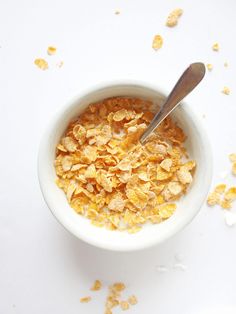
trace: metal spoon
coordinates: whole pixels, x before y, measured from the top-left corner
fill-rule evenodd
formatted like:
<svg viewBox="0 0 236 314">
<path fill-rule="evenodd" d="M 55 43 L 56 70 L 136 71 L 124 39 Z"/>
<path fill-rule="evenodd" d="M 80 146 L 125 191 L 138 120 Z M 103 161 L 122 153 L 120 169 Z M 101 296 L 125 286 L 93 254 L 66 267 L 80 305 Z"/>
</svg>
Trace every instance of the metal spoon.
<svg viewBox="0 0 236 314">
<path fill-rule="evenodd" d="M 173 89 L 159 111 L 154 117 L 150 124 L 142 135 L 140 139 L 140 144 L 144 144 L 147 138 L 157 127 L 175 108 L 179 105 L 180 101 L 192 91 L 200 82 L 203 78 L 205 74 L 205 65 L 202 63 L 192 63 L 184 72 L 177 82 Z"/>
</svg>

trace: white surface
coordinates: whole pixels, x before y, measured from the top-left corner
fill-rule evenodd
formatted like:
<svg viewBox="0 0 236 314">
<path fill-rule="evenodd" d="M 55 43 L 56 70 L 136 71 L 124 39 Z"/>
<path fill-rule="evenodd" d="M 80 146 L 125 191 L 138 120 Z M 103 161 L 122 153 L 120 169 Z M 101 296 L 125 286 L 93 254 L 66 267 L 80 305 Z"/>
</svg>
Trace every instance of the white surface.
<svg viewBox="0 0 236 314">
<path fill-rule="evenodd" d="M 155 107 L 162 104 L 164 100 L 163 93 L 159 87 L 135 80 L 123 80 L 118 82 L 114 81 L 103 84 L 100 84 L 82 91 L 69 102 L 65 103 L 60 113 L 51 120 L 42 140 L 39 151 L 38 168 L 39 179 L 42 192 L 45 200 L 54 215 L 63 226 L 80 239 L 97 247 L 118 251 L 132 251 L 150 247 L 163 242 L 171 237 L 190 223 L 199 211 L 208 193 L 212 177 L 212 155 L 210 146 L 205 129 L 200 121 L 191 109 L 188 104 L 184 103 L 180 106 L 172 113 L 172 117 L 184 131 L 188 136 L 185 145 L 190 158 L 196 160 L 197 166 L 194 176 L 194 182 L 190 187 L 186 196 L 182 198 L 178 201 L 178 208 L 171 218 L 160 224 L 145 225 L 140 232 L 131 235 L 127 232 L 113 231 L 102 228 L 98 228 L 92 225 L 89 220 L 76 213 L 69 205 L 66 197 L 63 191 L 59 189 L 55 184 L 56 175 L 54 166 L 55 152 L 55 148 L 63 135 L 70 121 L 78 117 L 90 103 L 94 103 L 110 97 L 119 96 L 127 96 L 148 99 L 152 101 Z M 201 180 L 204 176 L 204 182 Z"/>
<path fill-rule="evenodd" d="M 225 225 L 222 211 L 217 208 L 209 209 L 204 205 L 201 212 L 185 230 L 161 246 L 142 252 L 123 254 L 105 252 L 82 243 L 62 228 L 51 215 L 42 198 L 37 179 L 36 162 L 39 141 L 48 122 L 62 102 L 80 89 L 104 80 L 123 78 L 143 79 L 169 89 L 187 64 L 193 61 L 203 61 L 213 63 L 214 69 L 188 99 L 198 116 L 203 119 L 211 141 L 214 155 L 214 184 L 221 181 L 236 183 L 230 174 L 230 165 L 227 154 L 236 151 L 235 135 L 236 97 L 235 75 L 236 71 L 236 48 L 234 39 L 236 2 L 232 0 L 224 1 L 157 1 L 118 0 L 82 1 L 43 1 L 0 1 L 0 120 L 1 161 L 0 218 L 0 289 L 1 295 L 0 314 L 37 314 L 47 313 L 94 314 L 103 313 L 105 290 L 95 294 L 90 304 L 80 304 L 79 297 L 89 294 L 88 289 L 95 278 L 99 278 L 108 284 L 116 280 L 124 280 L 127 284 L 129 292 L 137 295 L 140 302 L 127 313 L 200 314 L 216 313 L 219 307 L 224 314 L 235 312 L 235 307 L 236 253 L 235 249 L 236 229 Z M 65 65 L 60 69 L 53 67 L 45 72 L 38 70 L 32 63 L 37 56 L 46 57 L 46 47 L 53 44 L 58 47 L 58 55 L 48 58 L 51 64 L 64 59 Z M 184 14 L 175 29 L 169 29 L 164 26 L 166 16 L 176 5 L 184 9 Z M 157 52 L 151 49 L 152 37 L 157 33 L 162 34 L 165 40 L 163 48 Z M 185 272 L 173 268 L 176 253 L 184 255 L 183 264 L 187 267 Z M 223 95 L 220 91 L 225 84 L 233 90 L 230 96 Z M 219 41 L 221 49 L 218 53 L 211 51 L 213 41 Z M 158 272 L 158 265 L 168 265 L 168 272 Z M 229 173 L 223 181 L 220 177 L 225 170 Z M 120 9 L 121 15 L 114 15 L 115 9 Z M 228 61 L 229 67 L 224 69 L 223 62 Z"/>
</svg>

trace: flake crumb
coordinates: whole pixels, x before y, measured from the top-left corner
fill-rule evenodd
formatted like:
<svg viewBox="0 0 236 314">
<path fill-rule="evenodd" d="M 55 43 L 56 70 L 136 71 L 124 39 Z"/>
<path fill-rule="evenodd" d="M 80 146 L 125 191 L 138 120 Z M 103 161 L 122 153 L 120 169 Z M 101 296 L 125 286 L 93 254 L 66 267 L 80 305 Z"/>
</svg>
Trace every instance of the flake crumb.
<svg viewBox="0 0 236 314">
<path fill-rule="evenodd" d="M 206 64 L 207 69 L 210 71 L 212 71 L 213 67 L 213 65 L 211 64 Z"/>
<path fill-rule="evenodd" d="M 163 39 L 161 35 L 155 35 L 153 40 L 152 47 L 154 50 L 159 50 L 163 45 Z"/>
<path fill-rule="evenodd" d="M 120 10 L 115 10 L 115 15 L 120 15 L 121 11 L 120 13 Z"/>
<path fill-rule="evenodd" d="M 214 43 L 212 47 L 212 50 L 215 51 L 219 51 L 219 44 L 218 43 Z"/>
<path fill-rule="evenodd" d="M 49 46 L 47 49 L 48 56 L 49 55 L 55 55 L 57 50 L 57 48 L 52 46 Z"/>
<path fill-rule="evenodd" d="M 224 88 L 223 86 L 222 92 L 223 94 L 228 95 L 230 94 L 230 89 L 229 88 L 225 86 Z"/>
<path fill-rule="evenodd" d="M 129 297 L 128 300 L 129 304 L 132 305 L 136 305 L 138 301 L 135 295 L 133 295 Z"/>
<path fill-rule="evenodd" d="M 101 281 L 97 280 L 96 279 L 93 285 L 90 289 L 92 291 L 96 291 L 100 290 L 102 286 Z"/>
<path fill-rule="evenodd" d="M 224 210 L 224 217 L 226 225 L 231 227 L 232 226 L 236 225 L 236 214 L 227 210 Z"/>
<path fill-rule="evenodd" d="M 224 62 L 224 67 L 228 67 L 228 62 Z"/>
<path fill-rule="evenodd" d="M 235 175 L 236 175 L 236 154 L 234 153 L 233 153 L 229 155 L 229 158 L 232 163 L 232 174 Z"/>
<path fill-rule="evenodd" d="M 60 68 L 64 65 L 64 61 L 59 61 L 61 62 L 57 63 L 57 67 Z"/>
<path fill-rule="evenodd" d="M 126 301 L 121 301 L 120 304 L 121 309 L 124 311 L 129 309 L 129 303 Z"/>
<path fill-rule="evenodd" d="M 37 60 L 36 58 L 34 62 L 36 66 L 42 70 L 47 70 L 48 68 L 48 64 L 46 60 L 42 58 L 38 58 Z"/>
<path fill-rule="evenodd" d="M 183 10 L 179 8 L 174 10 L 169 14 L 168 18 L 167 16 L 166 26 L 171 27 L 173 27 L 177 25 L 178 24 L 178 20 L 181 15 L 183 14 Z"/>
<path fill-rule="evenodd" d="M 87 303 L 91 301 L 91 297 L 89 296 L 84 297 L 80 298 L 80 302 L 83 303 Z"/>
</svg>

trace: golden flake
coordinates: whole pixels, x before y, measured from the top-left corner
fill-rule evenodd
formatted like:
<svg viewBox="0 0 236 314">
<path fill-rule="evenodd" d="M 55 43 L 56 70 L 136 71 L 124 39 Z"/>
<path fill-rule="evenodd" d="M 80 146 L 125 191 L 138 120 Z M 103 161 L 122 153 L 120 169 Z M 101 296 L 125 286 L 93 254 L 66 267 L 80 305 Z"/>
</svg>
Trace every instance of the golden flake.
<svg viewBox="0 0 236 314">
<path fill-rule="evenodd" d="M 129 303 L 126 301 L 121 301 L 120 304 L 121 309 L 124 311 L 124 310 L 128 310 L 129 308 Z"/>
<path fill-rule="evenodd" d="M 34 62 L 36 66 L 42 70 L 46 70 L 48 69 L 48 65 L 47 61 L 41 58 L 38 58 L 37 60 L 36 58 Z"/>
<path fill-rule="evenodd" d="M 157 50 L 161 48 L 163 44 L 163 39 L 161 35 L 155 35 L 153 39 L 152 48 L 155 50 Z"/>
<path fill-rule="evenodd" d="M 206 64 L 207 69 L 210 71 L 212 71 L 213 67 L 213 65 L 211 64 Z"/>
<path fill-rule="evenodd" d="M 128 299 L 128 301 L 130 305 L 134 305 L 137 304 L 138 301 L 135 295 L 131 295 Z"/>
<path fill-rule="evenodd" d="M 183 10 L 179 8 L 174 10 L 169 14 L 169 15 L 166 22 L 166 26 L 171 27 L 173 27 L 177 25 L 178 24 L 178 20 L 181 15 L 183 14 Z"/>
<path fill-rule="evenodd" d="M 219 44 L 218 43 L 214 43 L 212 47 L 212 50 L 215 51 L 219 51 Z"/>
<path fill-rule="evenodd" d="M 57 48 L 52 46 L 49 46 L 47 49 L 48 56 L 49 55 L 55 55 L 57 50 Z"/>
<path fill-rule="evenodd" d="M 226 95 L 229 95 L 230 93 L 230 89 L 226 86 L 224 86 L 222 90 L 222 93 Z"/>
<path fill-rule="evenodd" d="M 102 286 L 101 281 L 97 280 L 96 279 L 93 285 L 90 289 L 92 291 L 96 291 L 100 290 Z"/>
<path fill-rule="evenodd" d="M 84 297 L 80 298 L 80 302 L 83 303 L 87 303 L 91 301 L 91 297 L 89 296 Z"/>
</svg>

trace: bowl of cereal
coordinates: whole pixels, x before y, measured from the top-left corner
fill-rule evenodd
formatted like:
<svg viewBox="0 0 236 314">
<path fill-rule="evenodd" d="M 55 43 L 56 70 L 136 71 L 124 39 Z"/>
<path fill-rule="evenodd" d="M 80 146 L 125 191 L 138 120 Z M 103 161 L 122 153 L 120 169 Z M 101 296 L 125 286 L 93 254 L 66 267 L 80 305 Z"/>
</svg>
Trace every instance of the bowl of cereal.
<svg viewBox="0 0 236 314">
<path fill-rule="evenodd" d="M 38 172 L 41 189 L 45 200 L 52 213 L 63 226 L 81 240 L 101 248 L 119 251 L 128 251 L 142 249 L 160 243 L 169 238 L 185 227 L 199 211 L 208 191 L 211 179 L 211 150 L 206 134 L 197 118 L 187 105 L 183 103 L 171 113 L 148 139 L 144 146 L 138 140 L 166 97 L 159 88 L 145 83 L 129 81 L 121 81 L 97 86 L 81 93 L 65 105 L 61 112 L 52 121 L 41 142 L 38 160 Z"/>
</svg>

